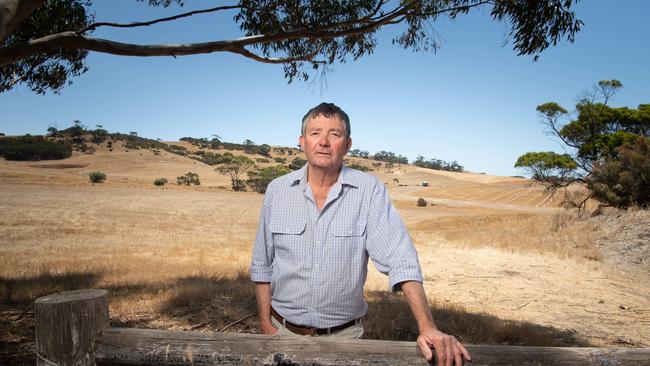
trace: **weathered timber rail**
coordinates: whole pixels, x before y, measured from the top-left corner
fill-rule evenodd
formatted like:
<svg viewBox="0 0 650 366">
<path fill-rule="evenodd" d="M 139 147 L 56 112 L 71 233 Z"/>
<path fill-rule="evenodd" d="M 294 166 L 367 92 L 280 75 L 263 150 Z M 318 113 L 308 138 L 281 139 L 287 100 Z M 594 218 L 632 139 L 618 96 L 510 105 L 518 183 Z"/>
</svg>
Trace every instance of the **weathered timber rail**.
<svg viewBox="0 0 650 366">
<path fill-rule="evenodd" d="M 335 340 L 324 338 L 291 338 L 253 334 L 214 333 L 120 328 L 108 328 L 108 309 L 105 290 L 78 290 L 49 295 L 36 300 L 36 338 L 37 362 L 38 366 L 73 365 L 83 366 L 96 365 L 288 365 L 296 366 L 307 365 L 426 365 L 413 342 L 405 342 L 366 340 Z M 474 360 L 472 366 L 507 365 L 589 365 L 607 366 L 650 365 L 650 348 L 599 348 L 466 345 Z"/>
</svg>

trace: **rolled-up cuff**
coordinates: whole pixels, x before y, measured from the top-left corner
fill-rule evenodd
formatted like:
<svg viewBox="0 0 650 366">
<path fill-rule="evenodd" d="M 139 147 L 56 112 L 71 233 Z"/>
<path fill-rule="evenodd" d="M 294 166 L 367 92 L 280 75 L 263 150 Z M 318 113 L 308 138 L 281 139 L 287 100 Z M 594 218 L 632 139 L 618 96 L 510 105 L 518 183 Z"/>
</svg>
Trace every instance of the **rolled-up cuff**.
<svg viewBox="0 0 650 366">
<path fill-rule="evenodd" d="M 393 292 L 397 292 L 401 290 L 401 283 L 408 281 L 415 281 L 423 284 L 423 279 L 421 274 L 417 273 L 400 273 L 393 275 L 389 275 L 389 291 Z"/>
<path fill-rule="evenodd" d="M 271 282 L 272 272 L 258 269 L 251 269 L 250 273 L 250 277 L 253 282 Z"/>
</svg>

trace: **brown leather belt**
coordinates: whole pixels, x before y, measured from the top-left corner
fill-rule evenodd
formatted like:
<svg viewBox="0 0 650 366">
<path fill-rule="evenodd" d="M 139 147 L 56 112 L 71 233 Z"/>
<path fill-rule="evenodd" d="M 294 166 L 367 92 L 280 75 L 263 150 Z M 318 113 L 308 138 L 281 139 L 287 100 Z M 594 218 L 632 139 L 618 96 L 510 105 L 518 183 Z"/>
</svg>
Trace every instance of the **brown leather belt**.
<svg viewBox="0 0 650 366">
<path fill-rule="evenodd" d="M 292 332 L 301 335 L 323 335 L 330 334 L 334 332 L 342 330 L 354 325 L 359 321 L 359 319 L 355 319 L 343 324 L 334 327 L 326 328 L 315 328 L 298 325 L 292 323 L 283 318 L 277 311 L 271 307 L 271 312 L 272 316 L 286 328 Z"/>
</svg>

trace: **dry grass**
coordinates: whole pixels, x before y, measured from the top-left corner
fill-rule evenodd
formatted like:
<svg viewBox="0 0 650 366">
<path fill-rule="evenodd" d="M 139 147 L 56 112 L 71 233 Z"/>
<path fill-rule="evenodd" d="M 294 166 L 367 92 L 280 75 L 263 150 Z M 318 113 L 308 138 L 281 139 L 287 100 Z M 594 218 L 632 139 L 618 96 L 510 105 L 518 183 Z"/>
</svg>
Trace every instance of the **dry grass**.
<svg viewBox="0 0 650 366">
<path fill-rule="evenodd" d="M 604 235 L 599 226 L 597 221 L 592 219 L 576 210 L 558 210 L 551 213 L 538 214 L 532 213 L 502 214 L 481 216 L 476 215 L 457 217 L 445 217 L 418 223 L 412 226 L 411 232 L 415 241 L 425 243 L 434 239 L 440 239 L 470 248 L 491 247 L 514 252 L 531 252 L 555 255 L 561 258 L 584 258 L 590 260 L 599 261 L 603 258 L 595 241 Z"/>
<path fill-rule="evenodd" d="M 573 333 L 539 325 L 534 323 L 504 319 L 485 313 L 473 313 L 456 304 L 444 304 L 436 302 L 430 302 L 431 311 L 435 316 L 438 327 L 443 331 L 453 335 L 463 342 L 474 344 L 500 344 L 517 345 L 556 346 L 585 345 L 577 339 Z M 369 306 L 368 314 L 364 320 L 365 333 L 364 338 L 394 340 L 415 340 L 419 333 L 416 325 L 411 315 L 408 304 L 401 295 L 384 292 L 372 292 L 367 294 Z"/>
</svg>

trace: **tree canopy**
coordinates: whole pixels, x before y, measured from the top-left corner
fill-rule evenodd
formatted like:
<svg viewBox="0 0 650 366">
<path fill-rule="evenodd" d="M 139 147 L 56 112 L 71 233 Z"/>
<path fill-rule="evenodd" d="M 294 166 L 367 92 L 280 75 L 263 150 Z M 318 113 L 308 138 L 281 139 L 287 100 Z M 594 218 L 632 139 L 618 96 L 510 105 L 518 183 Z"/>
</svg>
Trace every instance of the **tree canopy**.
<svg viewBox="0 0 650 366">
<path fill-rule="evenodd" d="M 591 172 L 594 162 L 600 159 L 610 157 L 616 157 L 618 148 L 627 142 L 633 143 L 637 136 L 647 136 L 650 132 L 650 104 L 640 104 L 637 109 L 626 107 L 612 107 L 608 105 L 612 98 L 624 85 L 618 80 L 601 80 L 592 90 L 581 97 L 575 107 L 577 118 L 568 121 L 569 112 L 555 102 L 544 103 L 536 108 L 542 118 L 542 122 L 548 129 L 552 136 L 559 138 L 563 143 L 576 150 L 576 160 L 580 168 L 586 173 Z"/>
<path fill-rule="evenodd" d="M 570 182 L 577 165 L 573 158 L 568 154 L 559 154 L 552 152 L 528 152 L 518 158 L 515 167 L 523 169 L 529 173 L 534 179 L 548 185 L 549 188 L 554 188 Z"/>
<path fill-rule="evenodd" d="M 220 174 L 225 175 L 231 178 L 231 186 L 234 191 L 244 191 L 246 188 L 244 180 L 240 178 L 245 172 L 254 166 L 254 162 L 246 156 L 233 156 L 229 162 L 216 168 L 216 169 Z"/>
<path fill-rule="evenodd" d="M 371 54 L 378 43 L 377 32 L 390 25 L 400 24 L 399 32 L 392 40 L 394 44 L 416 51 L 435 51 L 439 45 L 435 30 L 431 29 L 440 17 L 456 18 L 475 9 L 484 8 L 494 21 L 504 23 L 515 52 L 519 55 L 533 55 L 535 60 L 542 51 L 565 38 L 572 43 L 582 24 L 571 8 L 577 0 L 413 0 L 409 1 L 367 0 L 340 1 L 336 0 L 311 1 L 307 0 L 241 0 L 231 4 L 190 11 L 163 18 L 123 23 L 106 21 L 96 22 L 91 0 L 0 0 L 0 71 L 0 93 L 22 83 L 36 93 L 57 92 L 88 69 L 85 60 L 89 51 L 128 56 L 177 56 L 218 52 L 231 52 L 259 62 L 283 65 L 285 76 L 290 82 L 296 78 L 306 80 L 312 75 L 327 69 L 331 65 Z M 134 44 L 93 37 L 93 32 L 102 27 L 136 28 L 176 21 L 201 14 L 227 12 L 240 29 L 242 37 L 231 39 L 218 39 L 201 43 L 163 44 Z M 154 6 L 186 5 L 190 0 L 136 0 Z"/>
<path fill-rule="evenodd" d="M 534 179 L 555 188 L 569 184 L 579 178 L 583 178 L 595 198 L 619 207 L 627 207 L 633 204 L 644 206 L 650 204 L 650 184 L 648 184 L 648 175 L 650 171 L 650 156 L 648 147 L 650 143 L 650 104 L 640 104 L 637 109 L 626 107 L 610 107 L 609 103 L 613 97 L 624 85 L 618 80 L 601 80 L 588 92 L 578 99 L 572 120 L 568 111 L 554 101 L 537 106 L 542 121 L 550 135 L 558 139 L 573 151 L 573 156 L 551 152 L 530 152 L 520 156 L 514 166 L 528 171 Z"/>
</svg>

